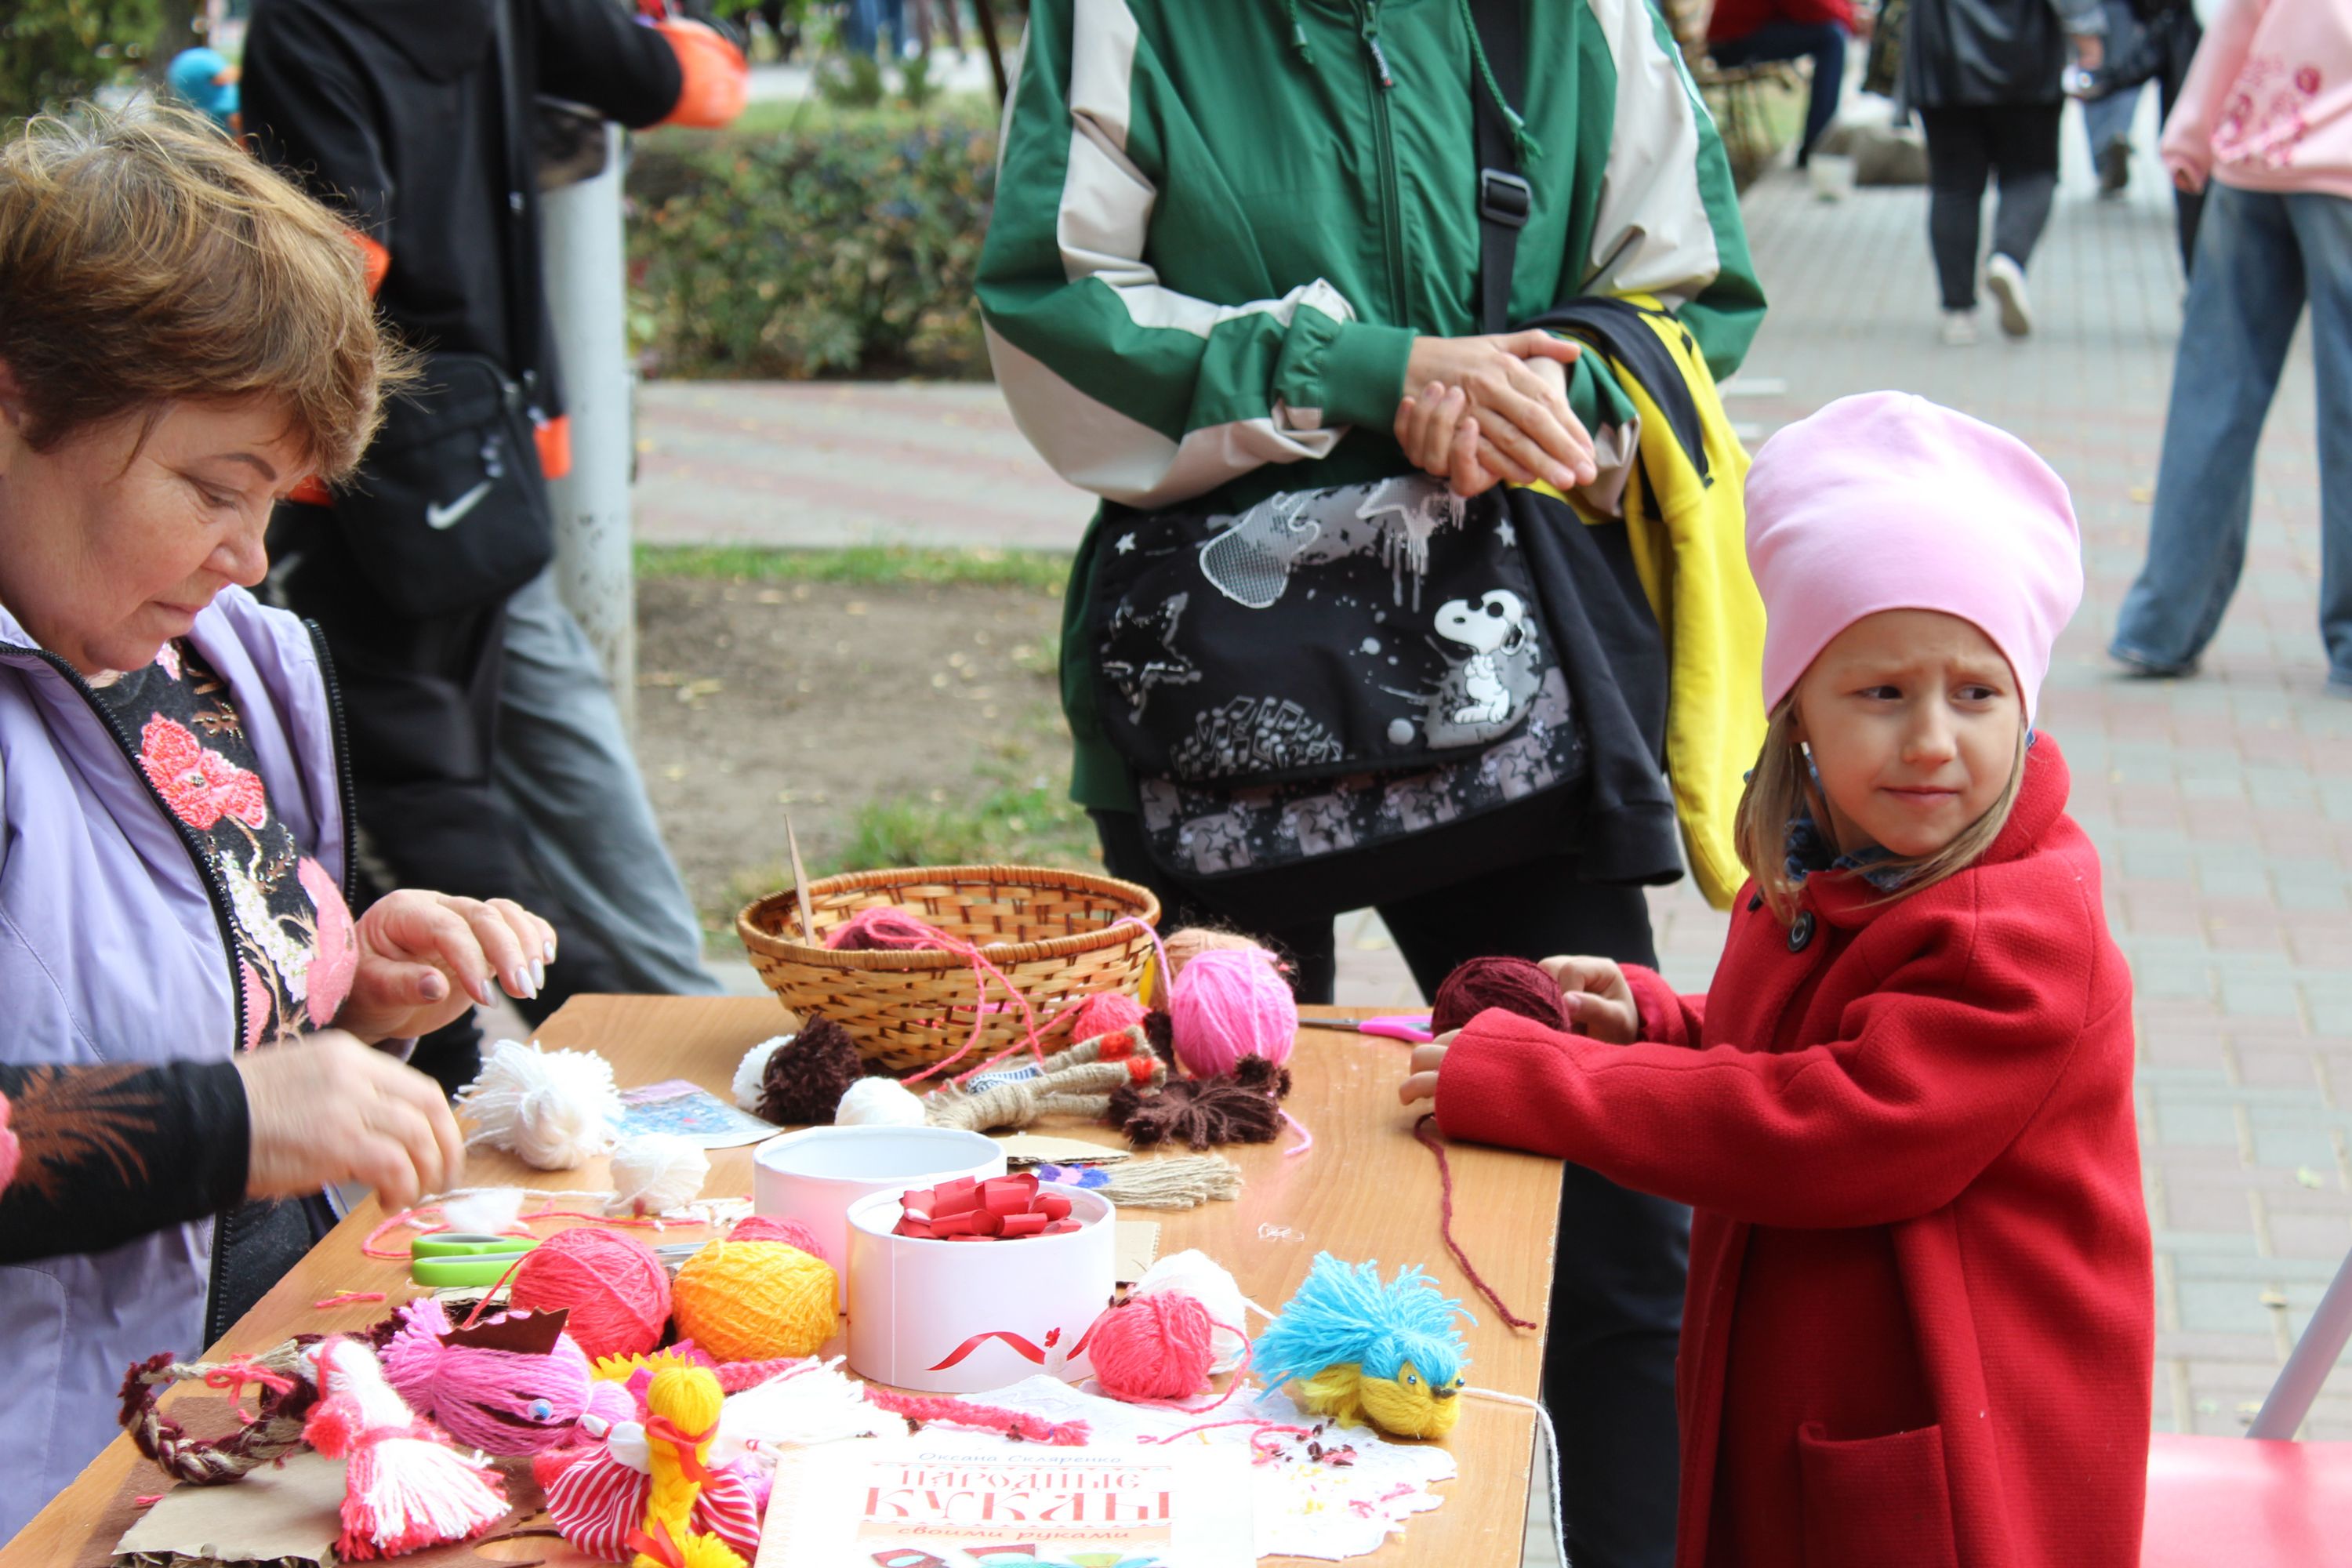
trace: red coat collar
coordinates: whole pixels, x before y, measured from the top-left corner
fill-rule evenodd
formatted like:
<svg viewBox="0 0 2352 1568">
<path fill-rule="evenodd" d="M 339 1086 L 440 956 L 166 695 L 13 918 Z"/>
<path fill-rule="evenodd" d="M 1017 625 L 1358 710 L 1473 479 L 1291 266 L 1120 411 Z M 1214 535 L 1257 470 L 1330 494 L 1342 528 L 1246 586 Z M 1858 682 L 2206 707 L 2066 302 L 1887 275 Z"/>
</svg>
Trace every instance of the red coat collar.
<svg viewBox="0 0 2352 1568">
<path fill-rule="evenodd" d="M 2009 819 L 1981 863 L 1990 864 L 2019 859 L 2032 853 L 2063 813 L 2071 795 L 2071 775 L 2057 742 L 2047 731 L 2040 731 L 2027 752 L 2022 786 Z M 1819 873 L 1805 879 L 1801 900 L 1831 923 L 1847 928 L 1862 926 L 1901 901 L 1852 872 Z"/>
</svg>

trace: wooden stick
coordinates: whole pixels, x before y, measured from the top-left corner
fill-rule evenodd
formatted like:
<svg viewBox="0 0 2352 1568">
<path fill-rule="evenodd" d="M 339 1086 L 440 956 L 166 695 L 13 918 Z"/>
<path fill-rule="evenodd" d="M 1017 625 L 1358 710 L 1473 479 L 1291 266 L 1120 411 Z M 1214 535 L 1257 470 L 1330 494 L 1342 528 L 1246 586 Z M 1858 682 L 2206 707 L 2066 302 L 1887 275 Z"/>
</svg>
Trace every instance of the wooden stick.
<svg viewBox="0 0 2352 1568">
<path fill-rule="evenodd" d="M 794 891 L 803 942 L 811 945 L 819 945 L 814 927 L 812 908 L 806 889 L 807 879 L 791 820 L 787 812 L 784 818 L 787 835 L 788 852 L 794 882 Z"/>
</svg>

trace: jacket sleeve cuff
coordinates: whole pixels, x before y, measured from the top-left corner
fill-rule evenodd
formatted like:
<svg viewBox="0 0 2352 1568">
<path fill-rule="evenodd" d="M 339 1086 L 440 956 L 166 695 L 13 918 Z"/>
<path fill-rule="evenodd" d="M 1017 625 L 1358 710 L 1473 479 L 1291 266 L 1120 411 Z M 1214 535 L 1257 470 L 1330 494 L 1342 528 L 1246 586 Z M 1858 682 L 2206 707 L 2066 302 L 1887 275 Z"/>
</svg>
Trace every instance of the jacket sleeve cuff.
<svg viewBox="0 0 2352 1568">
<path fill-rule="evenodd" d="M 1440 1129 L 1449 1139 L 1522 1149 L 1562 1158 L 1572 1157 L 1566 1135 L 1571 1130 L 1535 1112 L 1529 1102 L 1528 1058 L 1538 1052 L 1572 1056 L 1577 1050 L 1606 1048 L 1496 1008 L 1477 1015 L 1457 1036 L 1442 1062 L 1433 1108 Z"/>
<path fill-rule="evenodd" d="M 1309 374 L 1307 397 L 1319 396 L 1323 426 L 1366 426 L 1381 432 L 1391 428 L 1403 395 L 1407 363 L 1415 334 L 1410 329 L 1339 321 L 1322 351 L 1319 377 Z"/>
<path fill-rule="evenodd" d="M 1685 1025 L 1685 1016 L 1679 994 L 1657 973 L 1643 966 L 1628 964 L 1622 968 L 1636 1003 L 1641 1039 L 1663 1044 L 1686 1046 L 1694 1044 Z"/>
</svg>

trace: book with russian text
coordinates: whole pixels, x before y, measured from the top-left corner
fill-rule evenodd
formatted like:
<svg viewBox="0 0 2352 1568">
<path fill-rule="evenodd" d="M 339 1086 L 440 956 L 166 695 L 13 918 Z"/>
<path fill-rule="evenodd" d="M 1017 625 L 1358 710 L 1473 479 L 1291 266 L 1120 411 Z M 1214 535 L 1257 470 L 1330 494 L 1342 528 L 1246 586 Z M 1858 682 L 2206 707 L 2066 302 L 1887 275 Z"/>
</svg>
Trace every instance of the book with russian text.
<svg viewBox="0 0 2352 1568">
<path fill-rule="evenodd" d="M 919 1434 L 913 1437 L 842 1442 L 788 1451 L 782 1458 L 754 1568 L 1250 1568 L 1255 1560 L 1252 1477 L 1238 1447 L 1151 1447 L 1116 1444 L 1068 1448 Z"/>
</svg>

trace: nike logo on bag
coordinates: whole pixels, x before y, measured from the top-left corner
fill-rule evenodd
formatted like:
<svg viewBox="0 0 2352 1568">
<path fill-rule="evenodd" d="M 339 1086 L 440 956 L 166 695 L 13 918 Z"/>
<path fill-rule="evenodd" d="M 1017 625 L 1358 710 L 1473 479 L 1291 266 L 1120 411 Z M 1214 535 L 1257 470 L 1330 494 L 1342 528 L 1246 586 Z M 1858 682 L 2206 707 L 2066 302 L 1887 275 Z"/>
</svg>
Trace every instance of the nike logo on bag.
<svg viewBox="0 0 2352 1568">
<path fill-rule="evenodd" d="M 447 505 L 429 504 L 425 514 L 427 526 L 435 530 L 446 530 L 454 526 L 471 511 L 493 489 L 493 481 L 485 479 Z"/>
</svg>

